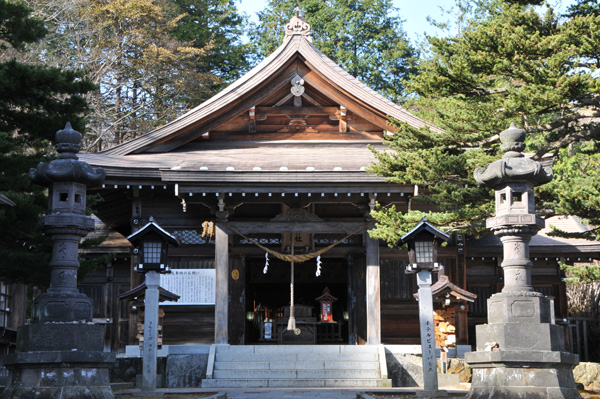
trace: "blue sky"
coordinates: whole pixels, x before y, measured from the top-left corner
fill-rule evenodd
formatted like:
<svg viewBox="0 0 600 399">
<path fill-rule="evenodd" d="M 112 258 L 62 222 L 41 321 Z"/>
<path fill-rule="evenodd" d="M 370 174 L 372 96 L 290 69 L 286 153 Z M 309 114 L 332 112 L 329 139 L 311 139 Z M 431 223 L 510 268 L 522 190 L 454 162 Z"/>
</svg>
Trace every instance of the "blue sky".
<svg viewBox="0 0 600 399">
<path fill-rule="evenodd" d="M 417 42 L 424 32 L 431 34 L 435 33 L 435 29 L 427 21 L 427 17 L 430 16 L 435 20 L 445 20 L 443 13 L 439 7 L 449 8 L 454 4 L 454 0 L 394 0 L 393 2 L 395 7 L 400 9 L 400 15 L 405 20 L 403 27 L 412 42 Z M 255 12 L 263 10 L 266 6 L 268 0 L 241 0 L 240 10 L 245 12 L 252 17 L 256 22 Z M 574 0 L 555 0 L 550 3 L 558 4 L 564 7 L 575 2 Z"/>
</svg>

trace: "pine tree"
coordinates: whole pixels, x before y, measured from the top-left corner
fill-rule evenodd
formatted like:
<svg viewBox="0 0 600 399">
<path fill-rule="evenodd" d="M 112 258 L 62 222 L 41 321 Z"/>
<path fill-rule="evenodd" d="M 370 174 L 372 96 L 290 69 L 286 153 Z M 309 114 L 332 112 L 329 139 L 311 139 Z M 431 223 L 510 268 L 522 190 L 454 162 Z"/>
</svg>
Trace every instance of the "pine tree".
<svg viewBox="0 0 600 399">
<path fill-rule="evenodd" d="M 472 2 L 476 9 L 458 34 L 444 38 L 428 37 L 432 57 L 420 63 L 419 72 L 407 86 L 419 95 L 410 106 L 411 110 L 446 130 L 443 134 L 420 131 L 402 125 L 389 144 L 396 154 L 378 153 L 378 163 L 371 170 L 395 182 L 428 185 L 430 190 L 415 199 L 437 206 L 438 212 L 430 212 L 428 219 L 449 229 L 478 234 L 485 231 L 483 221 L 493 212 L 491 191 L 476 185 L 472 176 L 473 170 L 500 157 L 498 134 L 514 122 L 529 132 L 528 150 L 537 160 L 552 161 L 555 174 L 553 182 L 537 188 L 538 210 L 547 215 L 558 214 L 580 216 L 590 224 L 598 227 L 600 220 L 600 193 L 598 137 L 600 133 L 598 122 L 600 80 L 597 74 L 600 58 L 600 19 L 596 2 L 583 1 L 589 8 L 582 12 L 575 6 L 565 18 L 558 17 L 551 7 L 541 9 L 536 6 L 539 2 L 489 0 Z M 376 235 L 392 242 L 422 214 L 415 212 L 401 214 L 389 208 L 375 213 L 379 223 Z M 589 238 L 600 238 L 600 231 L 596 229 L 587 234 Z"/>
<path fill-rule="evenodd" d="M 311 26 L 311 35 L 315 46 L 349 73 L 380 93 L 394 101 L 400 101 L 405 94 L 404 89 L 404 81 L 411 73 L 415 72 L 414 65 L 418 53 L 410 44 L 405 33 L 402 29 L 402 20 L 393 6 L 391 0 L 282 0 L 271 0 L 265 10 L 258 13 L 260 22 L 251 33 L 251 38 L 258 48 L 259 55 L 266 56 L 275 50 L 282 43 L 285 25 L 295 13 L 296 5 L 300 8 L 302 15 Z"/>
<path fill-rule="evenodd" d="M 0 278 L 10 280 L 42 285 L 50 279 L 48 266 L 50 249 L 48 240 L 41 232 L 38 226 L 38 220 L 47 207 L 47 197 L 43 187 L 35 185 L 28 178 L 28 170 L 41 161 L 47 162 L 52 155 L 51 142 L 55 134 L 69 120 L 79 131 L 84 129 L 83 115 L 88 108 L 83 96 L 95 86 L 80 73 L 41 66 L 19 63 L 16 59 L 25 45 L 40 40 L 46 32 L 44 25 L 38 20 L 29 17 L 31 10 L 21 4 L 6 0 L 0 0 L 0 191 L 13 201 L 15 206 L 0 206 Z"/>
<path fill-rule="evenodd" d="M 88 118 L 87 133 L 84 137 L 84 151 L 103 150 L 143 134 L 174 119 L 210 96 L 223 82 L 204 61 L 215 50 L 213 40 L 194 42 L 191 37 L 187 43 L 177 39 L 177 30 L 187 16 L 174 1 L 160 0 L 30 0 L 36 15 L 47 23 L 49 32 L 44 41 L 30 47 L 23 59 L 30 63 L 43 63 L 69 70 L 85 70 L 89 78 L 100 88 L 85 95 L 91 110 Z"/>
<path fill-rule="evenodd" d="M 246 18 L 238 12 L 234 0 L 173 0 L 175 7 L 175 12 L 179 14 L 185 13 L 184 17 L 179 20 L 172 33 L 175 38 L 196 48 L 207 49 L 203 62 L 199 67 L 201 72 L 213 74 L 219 78 L 214 81 L 212 92 L 214 94 L 244 74 L 250 67 L 251 45 L 242 43 L 242 38 L 245 33 L 247 22 Z"/>
</svg>

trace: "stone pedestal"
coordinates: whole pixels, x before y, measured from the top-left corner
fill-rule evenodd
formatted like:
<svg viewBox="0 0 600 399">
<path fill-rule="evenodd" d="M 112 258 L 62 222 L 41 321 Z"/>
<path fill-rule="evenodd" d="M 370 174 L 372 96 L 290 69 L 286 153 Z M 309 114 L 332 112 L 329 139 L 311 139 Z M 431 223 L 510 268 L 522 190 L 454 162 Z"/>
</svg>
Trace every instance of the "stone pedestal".
<svg viewBox="0 0 600 399">
<path fill-rule="evenodd" d="M 518 351 L 501 351 L 475 352 L 467 353 L 465 359 L 473 369 L 472 380 L 472 387 L 467 398 L 472 399 L 513 399 L 517 398 L 536 399 L 574 399 L 581 398 L 575 386 L 572 369 L 578 362 L 578 356 L 567 352 L 522 350 Z"/>
<path fill-rule="evenodd" d="M 578 356 L 565 351 L 564 329 L 552 323 L 552 301 L 538 293 L 532 292 L 505 292 L 494 295 L 488 299 L 488 324 L 476 326 L 477 344 L 477 352 L 465 353 L 465 359 L 473 369 L 472 388 L 467 398 L 472 399 L 501 399 L 506 398 L 549 399 L 574 399 L 581 398 L 575 386 L 572 370 L 578 363 Z"/>
<path fill-rule="evenodd" d="M 17 352 L 4 357 L 4 364 L 11 371 L 9 382 L 2 395 L 6 399 L 76 399 L 114 399 L 109 383 L 109 370 L 115 362 L 115 354 L 103 352 L 104 325 L 53 323 L 51 324 L 34 324 L 21 327 L 18 332 Z"/>
</svg>

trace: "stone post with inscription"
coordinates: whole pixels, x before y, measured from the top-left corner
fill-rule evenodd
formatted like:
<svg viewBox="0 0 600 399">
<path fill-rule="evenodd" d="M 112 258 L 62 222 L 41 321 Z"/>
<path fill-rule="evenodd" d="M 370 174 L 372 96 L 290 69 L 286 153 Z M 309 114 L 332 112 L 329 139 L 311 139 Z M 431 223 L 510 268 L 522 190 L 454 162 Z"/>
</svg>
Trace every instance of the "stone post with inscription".
<svg viewBox="0 0 600 399">
<path fill-rule="evenodd" d="M 34 299 L 31 324 L 19 327 L 17 341 L 17 352 L 6 356 L 3 362 L 12 374 L 9 383 L 3 393 L 3 398 L 114 398 L 109 383 L 108 369 L 114 364 L 114 354 L 103 352 L 104 326 L 92 324 L 92 300 L 77 290 L 78 246 L 81 238 L 95 227 L 92 218 L 85 215 L 87 185 L 98 185 L 104 180 L 105 172 L 99 167 L 96 171 L 88 164 L 79 160 L 76 154 L 80 148 L 81 135 L 68 124 L 56 134 L 56 148 L 60 155 L 48 164 L 42 163 L 30 171 L 30 177 L 35 183 L 49 187 L 49 211 L 42 221 L 42 226 L 46 234 L 51 236 L 53 243 L 52 258 L 50 263 L 51 279 L 48 291 Z"/>
<path fill-rule="evenodd" d="M 435 335 L 433 312 L 432 281 L 432 272 L 439 272 L 443 266 L 437 261 L 437 248 L 439 242 L 448 241 L 449 236 L 428 223 L 425 216 L 412 230 L 400 238 L 396 244 L 400 246 L 407 244 L 409 263 L 406 267 L 406 274 L 417 274 L 420 331 L 422 358 L 424 390 L 415 392 L 417 396 L 431 398 L 448 396 L 447 391 L 438 389 L 438 382 Z"/>
<path fill-rule="evenodd" d="M 157 386 L 157 346 L 159 315 L 159 296 L 160 274 L 155 271 L 150 271 L 145 274 L 146 291 L 145 296 L 144 331 L 143 356 L 142 392 L 154 392 Z"/>
<path fill-rule="evenodd" d="M 502 264 L 505 285 L 502 292 L 492 295 L 487 301 L 488 323 L 476 327 L 477 351 L 466 354 L 465 359 L 473 369 L 472 386 L 467 398 L 474 399 L 526 398 L 531 399 L 569 399 L 580 398 L 573 379 L 572 369 L 578 362 L 578 356 L 566 351 L 563 328 L 554 324 L 553 300 L 533 290 L 531 275 L 532 263 L 529 258 L 529 244 L 531 237 L 544 227 L 544 220 L 535 214 L 534 186 L 548 183 L 552 178 L 552 169 L 523 155 L 525 131 L 517 128 L 513 125 L 500 134 L 501 148 L 504 153 L 503 158 L 490 164 L 485 171 L 479 167 L 473 174 L 478 182 L 495 190 L 496 216 L 487 220 L 487 227 L 502 240 L 504 254 Z"/>
<path fill-rule="evenodd" d="M 422 352 L 423 374 L 424 387 L 423 391 L 417 391 L 417 396 L 425 396 L 432 397 L 447 396 L 446 391 L 439 391 L 437 369 L 436 349 L 433 314 L 433 303 L 431 286 L 432 284 L 432 274 L 430 270 L 421 270 L 416 273 L 419 299 L 419 311 L 420 333 Z"/>
</svg>

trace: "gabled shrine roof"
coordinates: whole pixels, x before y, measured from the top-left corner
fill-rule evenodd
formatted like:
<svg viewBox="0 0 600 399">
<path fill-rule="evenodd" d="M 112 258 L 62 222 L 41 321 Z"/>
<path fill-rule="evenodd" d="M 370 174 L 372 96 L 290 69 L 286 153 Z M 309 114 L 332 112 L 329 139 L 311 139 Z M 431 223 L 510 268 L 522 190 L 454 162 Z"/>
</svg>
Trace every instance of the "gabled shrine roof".
<svg viewBox="0 0 600 399">
<path fill-rule="evenodd" d="M 477 298 L 477 295 L 459 287 L 450 281 L 449 277 L 446 275 L 439 275 L 437 282 L 431 286 L 432 296 L 434 301 L 443 301 L 448 298 L 455 302 L 462 300 L 472 302 Z M 414 296 L 418 301 L 419 294 L 415 292 Z"/>
<path fill-rule="evenodd" d="M 222 124 L 228 119 L 235 117 L 258 105 L 274 91 L 290 85 L 290 80 L 297 74 L 308 84 L 323 90 L 323 94 L 345 107 L 351 112 L 371 122 L 382 130 L 392 130 L 387 124 L 389 116 L 417 128 L 427 126 L 436 132 L 441 130 L 437 127 L 428 123 L 415 116 L 400 106 L 388 100 L 349 74 L 315 47 L 306 32 L 291 32 L 278 49 L 245 75 L 219 93 L 175 120 L 149 133 L 100 153 L 107 155 L 124 155 L 140 153 L 162 153 L 171 151 L 189 142 L 200 138 L 204 133 L 208 132 Z M 295 60 L 301 67 L 293 68 Z"/>
</svg>

